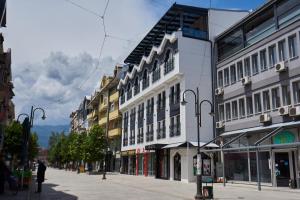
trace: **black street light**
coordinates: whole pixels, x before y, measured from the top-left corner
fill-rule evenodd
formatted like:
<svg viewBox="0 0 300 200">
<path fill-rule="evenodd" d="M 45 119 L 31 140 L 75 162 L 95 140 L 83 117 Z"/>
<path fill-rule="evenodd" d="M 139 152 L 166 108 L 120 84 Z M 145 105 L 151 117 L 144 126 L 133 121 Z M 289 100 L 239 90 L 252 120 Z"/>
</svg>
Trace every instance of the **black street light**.
<svg viewBox="0 0 300 200">
<path fill-rule="evenodd" d="M 200 103 L 199 99 L 200 97 L 199 93 L 199 89 L 197 86 L 196 91 L 196 93 L 194 90 L 188 89 L 183 92 L 183 98 L 181 103 L 183 106 L 187 104 L 187 102 L 185 99 L 185 94 L 186 92 L 190 92 L 194 95 L 195 101 L 195 115 L 197 118 L 197 137 L 198 141 L 197 152 L 197 178 L 196 182 L 197 186 L 197 192 L 195 196 L 195 200 L 205 199 L 203 198 L 202 189 L 202 162 L 200 150 L 200 137 L 201 117 L 201 109 L 202 103 L 206 102 L 210 104 L 211 108 L 211 112 L 209 114 L 213 116 L 214 116 L 214 108 L 212 103 L 208 100 L 202 100 Z"/>
</svg>

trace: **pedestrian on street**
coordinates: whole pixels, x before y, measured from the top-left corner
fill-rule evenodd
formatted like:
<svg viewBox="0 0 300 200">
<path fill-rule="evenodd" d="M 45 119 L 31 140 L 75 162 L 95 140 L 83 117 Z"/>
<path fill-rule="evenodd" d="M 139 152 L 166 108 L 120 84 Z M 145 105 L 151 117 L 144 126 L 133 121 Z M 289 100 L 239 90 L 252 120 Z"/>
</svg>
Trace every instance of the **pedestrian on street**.
<svg viewBox="0 0 300 200">
<path fill-rule="evenodd" d="M 37 189 L 36 193 L 41 193 L 42 189 L 42 183 L 44 182 L 45 176 L 46 167 L 42 161 L 38 160 L 38 167 L 37 174 L 38 190 Z"/>
</svg>

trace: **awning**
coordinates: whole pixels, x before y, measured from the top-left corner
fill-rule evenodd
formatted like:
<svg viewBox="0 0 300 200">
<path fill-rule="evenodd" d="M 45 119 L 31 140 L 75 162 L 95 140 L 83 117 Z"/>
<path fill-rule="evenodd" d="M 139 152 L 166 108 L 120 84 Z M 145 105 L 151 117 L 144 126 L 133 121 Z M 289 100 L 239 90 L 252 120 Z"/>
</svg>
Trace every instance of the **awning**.
<svg viewBox="0 0 300 200">
<path fill-rule="evenodd" d="M 175 143 L 169 144 L 163 147 L 163 149 L 169 148 L 182 147 L 186 147 L 188 143 L 190 147 L 191 146 L 196 147 L 198 146 L 198 142 L 178 142 L 180 143 Z M 216 144 L 212 143 L 209 144 L 205 147 L 211 147 L 216 148 L 220 147 Z M 203 142 L 200 142 L 200 147 L 204 145 L 205 144 L 207 143 Z"/>
<path fill-rule="evenodd" d="M 297 125 L 300 125 L 300 121 L 291 121 L 293 122 L 289 122 L 283 123 L 273 124 L 269 126 L 264 126 L 256 127 L 245 129 L 238 130 L 226 132 L 220 135 L 223 137 L 230 136 L 235 134 L 239 134 L 247 132 L 250 133 L 250 132 L 261 131 L 272 129 L 280 127 L 285 127 Z"/>
<path fill-rule="evenodd" d="M 177 143 L 169 144 L 163 147 L 162 149 L 173 148 L 178 147 L 186 142 L 181 142 Z"/>
<path fill-rule="evenodd" d="M 161 149 L 167 144 L 150 144 L 152 145 L 147 145 L 145 146 L 145 150 L 156 150 Z"/>
</svg>

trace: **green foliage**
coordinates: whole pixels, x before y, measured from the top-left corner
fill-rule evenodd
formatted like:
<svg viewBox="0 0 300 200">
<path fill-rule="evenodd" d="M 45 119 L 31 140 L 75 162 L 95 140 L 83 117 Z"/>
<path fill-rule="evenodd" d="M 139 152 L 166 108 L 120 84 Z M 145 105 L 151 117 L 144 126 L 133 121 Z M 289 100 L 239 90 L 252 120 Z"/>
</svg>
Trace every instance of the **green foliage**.
<svg viewBox="0 0 300 200">
<path fill-rule="evenodd" d="M 100 161 L 104 159 L 105 153 L 105 149 L 107 148 L 107 144 L 105 134 L 103 130 L 99 125 L 94 125 L 88 133 L 83 132 L 81 133 L 77 133 L 73 132 L 66 136 L 64 133 L 52 133 L 49 139 L 49 162 L 53 164 L 59 165 L 64 164 L 71 162 L 81 162 L 79 161 L 91 162 Z"/>
<path fill-rule="evenodd" d="M 22 126 L 20 123 L 16 122 L 13 122 L 5 128 L 4 138 L 4 144 L 3 148 L 5 153 L 8 154 L 9 154 L 13 157 L 15 157 L 19 158 L 21 154 L 22 150 L 22 138 L 23 140 L 22 131 Z"/>
<path fill-rule="evenodd" d="M 28 150 L 28 156 L 29 160 L 33 161 L 35 157 L 36 158 L 38 154 L 38 147 L 39 149 L 38 141 L 38 137 L 36 133 L 31 133 L 30 136 Z"/>
</svg>

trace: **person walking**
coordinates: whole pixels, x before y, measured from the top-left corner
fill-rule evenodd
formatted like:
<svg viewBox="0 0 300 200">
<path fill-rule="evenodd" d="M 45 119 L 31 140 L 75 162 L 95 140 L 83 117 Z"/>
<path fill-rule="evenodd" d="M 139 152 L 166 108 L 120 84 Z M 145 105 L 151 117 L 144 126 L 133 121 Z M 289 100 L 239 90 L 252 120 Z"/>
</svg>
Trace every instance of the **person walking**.
<svg viewBox="0 0 300 200">
<path fill-rule="evenodd" d="M 45 176 L 46 167 L 42 161 L 38 160 L 38 167 L 37 174 L 38 190 L 37 189 L 36 193 L 41 193 L 42 189 L 42 183 L 44 182 Z"/>
</svg>

